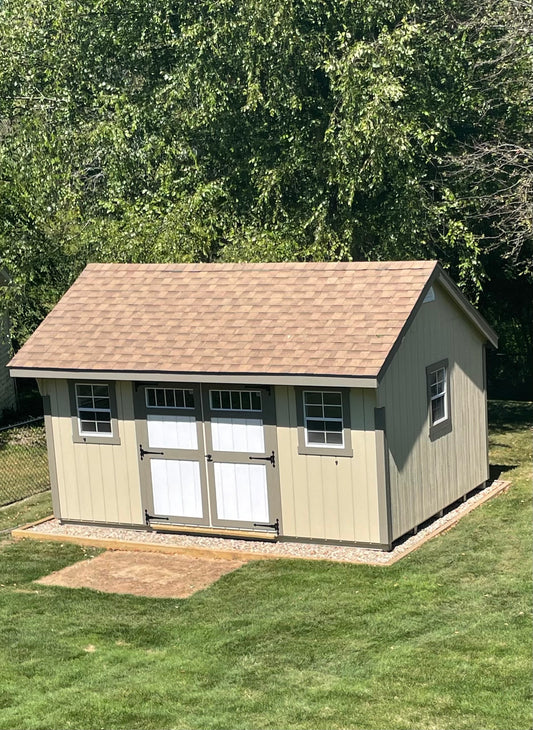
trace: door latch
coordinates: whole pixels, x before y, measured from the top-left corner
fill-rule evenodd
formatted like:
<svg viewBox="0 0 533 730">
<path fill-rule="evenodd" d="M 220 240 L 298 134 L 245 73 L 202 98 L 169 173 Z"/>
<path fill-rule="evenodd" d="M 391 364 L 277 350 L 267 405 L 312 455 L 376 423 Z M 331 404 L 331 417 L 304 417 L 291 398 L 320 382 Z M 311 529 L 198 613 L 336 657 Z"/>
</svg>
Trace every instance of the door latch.
<svg viewBox="0 0 533 730">
<path fill-rule="evenodd" d="M 142 444 L 140 444 L 139 447 L 140 459 L 143 460 L 145 455 L 148 454 L 163 455 L 164 453 L 165 452 L 155 451 L 148 451 L 143 449 Z"/>
<path fill-rule="evenodd" d="M 275 467 L 275 453 L 273 450 L 270 456 L 260 457 L 249 456 L 250 461 L 251 460 L 261 460 L 270 461 L 273 467 Z"/>
</svg>

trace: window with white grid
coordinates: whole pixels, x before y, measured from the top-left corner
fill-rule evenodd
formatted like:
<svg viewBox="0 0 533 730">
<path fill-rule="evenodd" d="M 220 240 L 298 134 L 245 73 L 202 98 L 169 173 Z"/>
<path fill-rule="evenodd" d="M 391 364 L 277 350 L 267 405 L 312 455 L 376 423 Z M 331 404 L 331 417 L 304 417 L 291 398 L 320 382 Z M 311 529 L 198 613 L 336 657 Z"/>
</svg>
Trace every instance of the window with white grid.
<svg viewBox="0 0 533 730">
<path fill-rule="evenodd" d="M 325 391 L 303 391 L 305 439 L 306 446 L 322 446 L 340 448 L 344 447 L 344 431 L 342 397 L 341 392 Z"/>
<path fill-rule="evenodd" d="M 446 420 L 448 416 L 447 409 L 447 368 L 443 366 L 429 372 L 429 383 L 428 383 L 430 394 L 430 411 L 431 425 L 434 426 Z"/>
<path fill-rule="evenodd" d="M 112 425 L 111 404 L 108 384 L 81 384 L 77 383 L 75 387 L 76 403 L 80 435 L 84 435 L 93 436 L 97 435 L 104 436 L 112 436 Z"/>
<path fill-rule="evenodd" d="M 451 398 L 452 394 L 450 391 L 451 372 L 448 360 L 444 359 L 427 367 L 426 370 L 429 426 L 429 437 L 433 441 L 446 435 L 451 432 L 452 428 L 451 405 Z"/>
</svg>

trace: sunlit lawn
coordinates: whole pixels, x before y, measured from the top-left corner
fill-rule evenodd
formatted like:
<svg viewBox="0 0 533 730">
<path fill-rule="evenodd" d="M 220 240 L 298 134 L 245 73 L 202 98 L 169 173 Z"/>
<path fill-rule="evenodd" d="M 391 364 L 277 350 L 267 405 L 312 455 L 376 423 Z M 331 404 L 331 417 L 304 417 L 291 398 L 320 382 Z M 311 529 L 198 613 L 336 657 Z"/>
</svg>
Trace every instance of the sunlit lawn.
<svg viewBox="0 0 533 730">
<path fill-rule="evenodd" d="M 491 462 L 507 469 L 501 476 L 512 481 L 511 490 L 471 512 L 453 529 L 391 567 L 381 568 L 298 561 L 268 561 L 249 564 L 187 600 L 147 599 L 41 586 L 32 580 L 93 553 L 70 545 L 2 541 L 0 549 L 0 728 L 111 728 L 347 728 L 374 729 L 428 728 L 522 730 L 531 727 L 531 547 L 531 407 L 492 404 Z M 31 505 L 33 518 L 49 511 L 49 503 Z M 12 521 L 25 522 L 20 513 L 12 513 Z"/>
</svg>

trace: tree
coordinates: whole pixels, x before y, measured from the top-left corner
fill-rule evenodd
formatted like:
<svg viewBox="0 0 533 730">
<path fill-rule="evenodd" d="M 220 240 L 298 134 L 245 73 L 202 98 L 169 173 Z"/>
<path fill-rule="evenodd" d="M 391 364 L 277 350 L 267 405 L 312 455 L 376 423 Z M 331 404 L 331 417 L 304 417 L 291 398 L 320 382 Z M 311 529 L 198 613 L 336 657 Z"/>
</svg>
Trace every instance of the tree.
<svg viewBox="0 0 533 730">
<path fill-rule="evenodd" d="M 351 0 L 246 0 L 237 4 L 231 0 L 127 0 L 119 5 L 109 0 L 7 0 L 0 6 L 0 171 L 0 254 L 14 281 L 11 293 L 16 338 L 21 343 L 88 260 L 146 261 L 439 258 L 464 289 L 490 316 L 497 315 L 502 277 L 531 286 L 531 212 L 529 207 L 532 67 L 531 38 L 523 29 L 531 14 L 524 0 L 414 0 L 372 0 L 362 3 Z M 521 322 L 516 302 L 505 312 L 506 322 Z M 510 362 L 524 362 L 513 344 Z"/>
</svg>

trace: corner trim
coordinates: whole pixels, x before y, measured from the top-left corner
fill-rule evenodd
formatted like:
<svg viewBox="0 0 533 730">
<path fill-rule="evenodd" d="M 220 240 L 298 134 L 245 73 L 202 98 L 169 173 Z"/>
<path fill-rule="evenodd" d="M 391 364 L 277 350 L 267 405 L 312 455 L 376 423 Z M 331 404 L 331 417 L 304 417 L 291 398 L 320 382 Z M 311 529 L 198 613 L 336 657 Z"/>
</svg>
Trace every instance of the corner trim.
<svg viewBox="0 0 533 730">
<path fill-rule="evenodd" d="M 386 431 L 386 416 L 385 407 L 374 408 L 375 435 L 376 443 L 377 479 L 379 514 L 380 537 L 384 537 L 388 546 L 387 550 L 392 550 L 393 539 L 390 473 L 389 452 Z"/>
<path fill-rule="evenodd" d="M 48 460 L 53 513 L 56 518 L 61 519 L 61 510 L 55 450 L 55 446 L 52 421 L 51 396 L 47 394 L 42 396 L 44 416 L 44 420 Z"/>
</svg>

